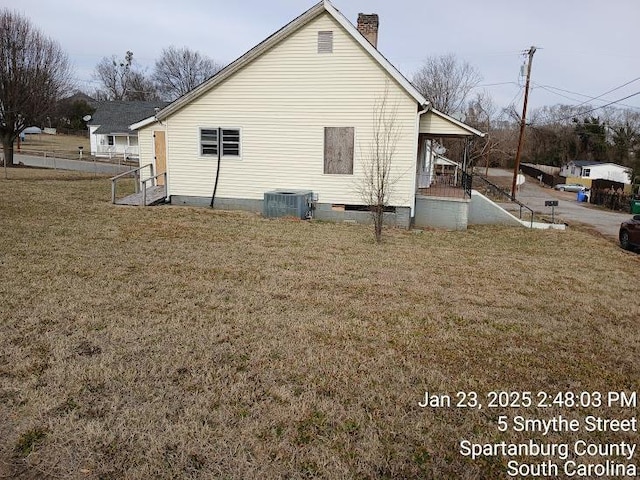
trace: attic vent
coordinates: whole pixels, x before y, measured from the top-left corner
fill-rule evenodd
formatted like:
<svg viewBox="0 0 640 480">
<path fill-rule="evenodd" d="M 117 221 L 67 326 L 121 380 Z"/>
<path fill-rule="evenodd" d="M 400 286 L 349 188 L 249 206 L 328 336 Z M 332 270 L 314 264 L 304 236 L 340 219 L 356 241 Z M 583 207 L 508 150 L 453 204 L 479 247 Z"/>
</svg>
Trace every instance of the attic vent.
<svg viewBox="0 0 640 480">
<path fill-rule="evenodd" d="M 333 53 L 333 31 L 318 31 L 318 53 Z"/>
</svg>

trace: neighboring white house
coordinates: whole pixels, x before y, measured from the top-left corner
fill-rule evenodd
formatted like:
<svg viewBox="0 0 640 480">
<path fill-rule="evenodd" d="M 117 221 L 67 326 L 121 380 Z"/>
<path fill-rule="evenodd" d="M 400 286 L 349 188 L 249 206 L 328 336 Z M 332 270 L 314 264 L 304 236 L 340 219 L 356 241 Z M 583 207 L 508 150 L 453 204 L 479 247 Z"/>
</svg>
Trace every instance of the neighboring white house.
<svg viewBox="0 0 640 480">
<path fill-rule="evenodd" d="M 568 179 L 590 181 L 598 179 L 602 179 L 609 180 L 626 184 L 631 184 L 632 170 L 633 169 L 612 163 L 605 163 L 589 161 L 570 161 L 560 169 L 560 176 L 567 177 Z"/>
<path fill-rule="evenodd" d="M 265 192 L 279 190 L 313 191 L 316 208 L 314 215 L 321 219 L 350 219 L 361 215 L 364 202 L 361 192 L 365 166 L 375 143 L 374 115 L 385 102 L 387 118 L 393 116 L 397 131 L 392 169 L 393 189 L 389 205 L 395 225 L 408 226 L 415 215 L 419 165 L 424 165 L 430 139 L 447 137 L 468 138 L 484 134 L 431 108 L 428 102 L 413 86 L 376 48 L 378 15 L 360 15 L 357 29 L 327 0 L 323 0 L 195 89 L 152 116 L 130 126 L 139 133 L 140 165 L 153 164 L 156 173 L 167 172 L 167 195 L 174 204 L 209 204 L 216 188 L 215 206 L 262 211 Z"/>
<path fill-rule="evenodd" d="M 166 106 L 168 102 L 126 101 L 105 101 L 93 103 L 96 109 L 87 124 L 89 133 L 91 152 L 93 156 L 108 157 L 121 156 L 125 158 L 138 158 L 138 137 L 137 132 L 129 130 L 129 125 L 148 117 L 154 114 L 156 110 Z"/>
</svg>

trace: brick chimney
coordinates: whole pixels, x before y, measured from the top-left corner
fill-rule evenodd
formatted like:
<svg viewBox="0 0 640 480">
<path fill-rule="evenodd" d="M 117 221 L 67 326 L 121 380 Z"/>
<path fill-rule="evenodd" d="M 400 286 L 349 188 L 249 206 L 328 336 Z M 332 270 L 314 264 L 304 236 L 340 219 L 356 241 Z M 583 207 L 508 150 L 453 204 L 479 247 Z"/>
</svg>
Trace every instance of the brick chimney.
<svg viewBox="0 0 640 480">
<path fill-rule="evenodd" d="M 379 18 L 377 14 L 367 14 L 359 13 L 358 18 L 357 27 L 359 32 L 377 49 Z"/>
</svg>

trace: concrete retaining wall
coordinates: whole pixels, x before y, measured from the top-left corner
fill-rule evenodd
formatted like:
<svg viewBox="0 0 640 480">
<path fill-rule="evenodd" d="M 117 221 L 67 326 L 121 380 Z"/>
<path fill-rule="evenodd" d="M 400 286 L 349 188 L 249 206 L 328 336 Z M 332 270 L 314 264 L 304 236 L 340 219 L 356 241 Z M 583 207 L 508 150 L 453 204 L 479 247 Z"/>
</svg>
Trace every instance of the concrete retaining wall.
<svg viewBox="0 0 640 480">
<path fill-rule="evenodd" d="M 466 230 L 468 222 L 468 214 L 470 201 L 467 199 L 422 196 L 418 195 L 416 198 L 416 203 L 414 225 L 417 227 L 426 227 L 443 228 L 451 230 Z"/>
<path fill-rule="evenodd" d="M 468 223 L 472 225 L 492 225 L 497 224 L 517 226 L 523 226 L 519 219 L 477 191 L 473 190 L 469 211 Z"/>
</svg>

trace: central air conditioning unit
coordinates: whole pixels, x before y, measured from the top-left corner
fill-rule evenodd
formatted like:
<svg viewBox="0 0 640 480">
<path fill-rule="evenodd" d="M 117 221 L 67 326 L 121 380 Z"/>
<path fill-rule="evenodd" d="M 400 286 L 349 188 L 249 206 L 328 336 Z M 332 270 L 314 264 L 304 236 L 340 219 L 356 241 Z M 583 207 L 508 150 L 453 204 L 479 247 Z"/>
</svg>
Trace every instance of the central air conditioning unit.
<svg viewBox="0 0 640 480">
<path fill-rule="evenodd" d="M 284 217 L 288 216 L 303 219 L 310 219 L 312 216 L 312 211 L 313 193 L 308 190 L 277 190 L 264 193 L 263 212 L 264 217 L 271 218 Z"/>
</svg>

